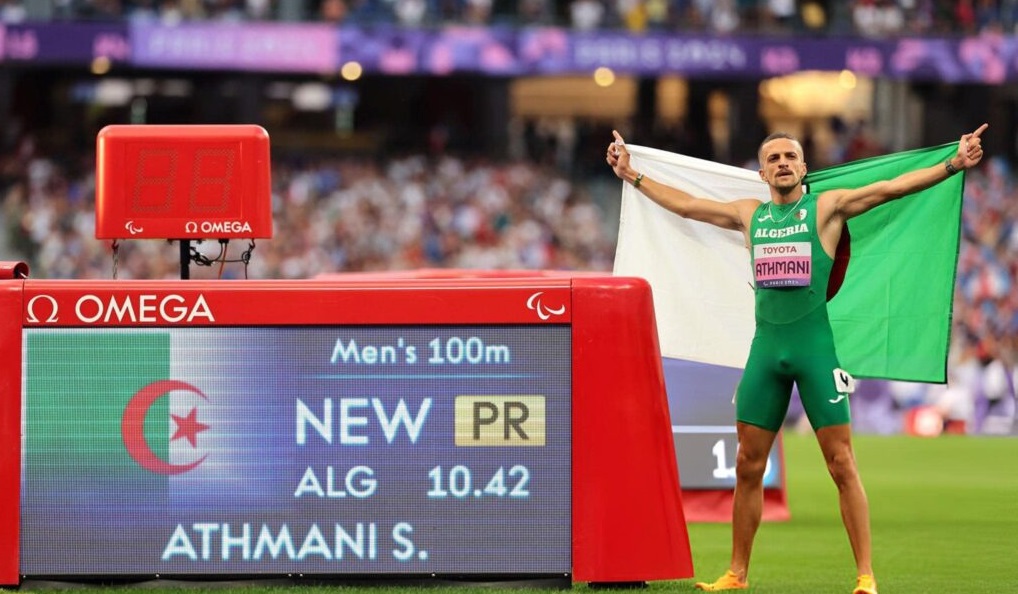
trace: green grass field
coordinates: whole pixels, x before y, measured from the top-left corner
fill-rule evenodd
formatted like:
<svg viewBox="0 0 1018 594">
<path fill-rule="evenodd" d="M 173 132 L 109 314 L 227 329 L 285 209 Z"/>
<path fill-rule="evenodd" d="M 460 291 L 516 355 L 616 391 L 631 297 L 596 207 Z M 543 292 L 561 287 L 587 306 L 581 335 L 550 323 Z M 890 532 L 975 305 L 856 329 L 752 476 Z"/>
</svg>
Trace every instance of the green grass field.
<svg viewBox="0 0 1018 594">
<path fill-rule="evenodd" d="M 904 594 L 947 593 L 1018 593 L 1018 441 L 1010 438 L 943 437 L 929 439 L 900 436 L 856 436 L 856 455 L 870 502 L 875 568 L 881 593 Z M 813 436 L 788 434 L 784 437 L 791 522 L 763 524 L 756 540 L 750 578 L 753 593 L 813 594 L 851 592 L 855 574 L 850 548 L 840 520 L 835 489 L 825 469 Z M 712 580 L 726 568 L 730 552 L 730 529 L 728 525 L 692 524 L 689 530 L 697 578 Z M 692 590 L 692 580 L 651 584 L 652 589 Z"/>
<path fill-rule="evenodd" d="M 857 436 L 855 443 L 857 457 L 870 500 L 874 541 L 875 565 L 881 594 L 1018 593 L 1018 438 L 943 437 L 933 438 Z M 852 592 L 855 575 L 850 549 L 840 521 L 836 494 L 812 435 L 787 434 L 784 439 L 791 521 L 763 524 L 756 540 L 750 580 L 752 593 L 815 594 Z M 440 586 L 421 588 L 382 586 L 370 587 L 250 586 L 230 587 L 229 592 L 241 594 L 408 594 L 421 590 L 431 594 L 491 594 L 496 588 L 481 586 Z M 689 530 L 697 578 L 712 580 L 727 567 L 731 534 L 727 524 L 690 524 Z M 162 593 L 194 594 L 208 590 L 224 593 L 224 587 L 201 586 L 185 587 L 148 581 L 143 587 Z M 693 580 L 650 582 L 647 592 L 693 592 Z M 48 589 L 48 584 L 32 584 L 22 589 Z M 574 590 L 589 590 L 578 583 Z"/>
</svg>

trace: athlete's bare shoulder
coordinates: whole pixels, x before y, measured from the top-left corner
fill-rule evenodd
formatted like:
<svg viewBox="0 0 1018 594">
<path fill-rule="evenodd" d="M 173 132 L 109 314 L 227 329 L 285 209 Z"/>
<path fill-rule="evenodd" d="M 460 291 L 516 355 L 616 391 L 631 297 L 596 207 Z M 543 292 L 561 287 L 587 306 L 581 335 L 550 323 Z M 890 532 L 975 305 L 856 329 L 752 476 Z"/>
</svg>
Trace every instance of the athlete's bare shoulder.
<svg viewBox="0 0 1018 594">
<path fill-rule="evenodd" d="M 734 210 L 734 214 L 738 221 L 737 229 L 747 233 L 750 228 L 752 217 L 762 202 L 763 201 L 753 198 L 746 198 L 742 199 L 737 199 L 727 203 L 729 207 Z"/>
</svg>

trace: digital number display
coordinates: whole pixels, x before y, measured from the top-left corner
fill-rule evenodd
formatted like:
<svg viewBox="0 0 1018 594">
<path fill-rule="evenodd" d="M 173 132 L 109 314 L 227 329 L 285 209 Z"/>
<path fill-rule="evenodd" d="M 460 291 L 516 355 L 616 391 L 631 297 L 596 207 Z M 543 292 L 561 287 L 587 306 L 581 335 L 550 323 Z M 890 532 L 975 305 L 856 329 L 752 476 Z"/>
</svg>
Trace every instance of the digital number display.
<svg viewBox="0 0 1018 594">
<path fill-rule="evenodd" d="M 125 164 L 135 170 L 135 174 L 129 212 L 137 214 L 168 215 L 174 213 L 175 195 L 186 196 L 186 210 L 195 215 L 219 216 L 239 209 L 237 195 L 230 190 L 240 182 L 236 177 L 237 150 L 233 147 L 196 149 L 192 156 L 189 175 L 182 175 L 179 151 L 159 148 L 140 148 L 135 152 L 129 153 Z M 190 178 L 191 182 L 186 188 L 179 188 L 177 181 Z"/>
<path fill-rule="evenodd" d="M 569 574 L 571 570 L 571 328 L 567 325 L 301 326 L 170 328 L 32 328 L 23 330 L 23 411 L 20 573 L 28 575 L 388 574 Z"/>
<path fill-rule="evenodd" d="M 735 408 L 733 397 L 743 370 L 675 359 L 665 358 L 663 362 L 669 405 L 672 416 L 675 450 L 683 489 L 733 489 L 735 485 L 735 466 L 738 443 L 735 424 Z M 783 488 L 780 443 L 776 443 L 769 455 L 763 481 L 765 488 Z"/>
<path fill-rule="evenodd" d="M 269 140 L 263 128 L 247 125 L 199 126 L 108 126 L 99 133 L 97 141 L 96 237 L 102 239 L 143 238 L 183 239 L 226 238 L 266 238 L 272 236 Z"/>
</svg>

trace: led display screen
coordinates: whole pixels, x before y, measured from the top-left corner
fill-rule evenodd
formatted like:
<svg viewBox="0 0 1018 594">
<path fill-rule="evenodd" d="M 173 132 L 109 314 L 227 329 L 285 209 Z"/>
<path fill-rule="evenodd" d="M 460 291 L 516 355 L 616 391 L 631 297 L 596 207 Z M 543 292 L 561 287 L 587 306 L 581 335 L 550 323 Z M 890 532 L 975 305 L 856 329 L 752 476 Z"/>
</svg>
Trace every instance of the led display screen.
<svg viewBox="0 0 1018 594">
<path fill-rule="evenodd" d="M 174 328 L 32 328 L 23 330 L 21 546 L 20 573 L 31 575 L 397 574 L 569 574 L 571 566 L 571 331 L 568 325 L 298 326 Z"/>
<path fill-rule="evenodd" d="M 736 481 L 735 469 L 738 440 L 734 421 L 735 409 L 733 398 L 744 370 L 670 358 L 663 358 L 663 366 L 672 421 L 673 440 L 683 489 L 727 490 L 734 489 Z M 784 488 L 782 447 L 779 439 L 769 454 L 763 478 L 764 488 Z"/>
</svg>

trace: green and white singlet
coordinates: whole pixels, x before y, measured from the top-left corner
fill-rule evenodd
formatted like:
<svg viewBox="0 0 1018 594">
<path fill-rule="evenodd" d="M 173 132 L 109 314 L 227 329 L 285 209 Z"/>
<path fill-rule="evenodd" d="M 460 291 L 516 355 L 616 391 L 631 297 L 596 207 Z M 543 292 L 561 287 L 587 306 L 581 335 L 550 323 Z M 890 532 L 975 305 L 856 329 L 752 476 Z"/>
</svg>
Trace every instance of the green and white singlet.
<svg viewBox="0 0 1018 594">
<path fill-rule="evenodd" d="M 773 431 L 780 429 L 788 409 L 793 383 L 797 386 L 806 413 L 814 429 L 850 422 L 849 394 L 851 378 L 841 370 L 836 354 L 826 304 L 827 287 L 834 261 L 822 248 L 816 226 L 817 212 L 817 195 L 805 194 L 797 203 L 786 205 L 763 203 L 756 210 L 751 221 L 750 234 L 755 287 L 756 330 L 744 373 L 736 393 L 737 420 Z"/>
</svg>

